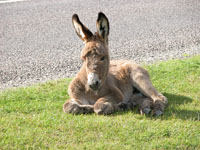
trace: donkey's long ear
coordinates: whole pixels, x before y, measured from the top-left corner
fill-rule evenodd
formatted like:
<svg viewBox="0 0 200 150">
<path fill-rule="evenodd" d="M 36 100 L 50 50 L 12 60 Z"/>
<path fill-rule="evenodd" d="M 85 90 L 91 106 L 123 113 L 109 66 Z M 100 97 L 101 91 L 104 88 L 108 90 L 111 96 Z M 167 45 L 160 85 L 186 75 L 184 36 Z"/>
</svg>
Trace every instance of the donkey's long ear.
<svg viewBox="0 0 200 150">
<path fill-rule="evenodd" d="M 99 12 L 97 20 L 97 32 L 101 39 L 108 44 L 109 27 L 109 23 L 108 19 L 105 15 L 104 13 L 100 12 Z"/>
<path fill-rule="evenodd" d="M 84 42 L 85 43 L 93 36 L 92 32 L 85 26 L 81 23 L 77 14 L 74 14 L 72 17 L 72 22 L 74 27 L 77 34 Z"/>
</svg>

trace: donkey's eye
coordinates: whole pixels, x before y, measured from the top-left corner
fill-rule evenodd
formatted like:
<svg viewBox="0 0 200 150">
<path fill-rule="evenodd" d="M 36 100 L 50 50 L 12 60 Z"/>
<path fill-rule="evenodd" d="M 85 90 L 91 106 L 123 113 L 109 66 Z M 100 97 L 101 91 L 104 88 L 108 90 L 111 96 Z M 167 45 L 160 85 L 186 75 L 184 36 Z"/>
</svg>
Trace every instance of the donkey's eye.
<svg viewBox="0 0 200 150">
<path fill-rule="evenodd" d="M 103 61 L 105 59 L 104 55 L 103 58 L 102 56 L 100 60 Z"/>
</svg>

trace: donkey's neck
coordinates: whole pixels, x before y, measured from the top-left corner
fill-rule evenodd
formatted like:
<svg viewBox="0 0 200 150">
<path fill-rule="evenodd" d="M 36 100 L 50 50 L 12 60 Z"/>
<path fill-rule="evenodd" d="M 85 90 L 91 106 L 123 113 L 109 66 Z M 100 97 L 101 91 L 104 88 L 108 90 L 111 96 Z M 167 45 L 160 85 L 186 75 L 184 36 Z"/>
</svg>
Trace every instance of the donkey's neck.
<svg viewBox="0 0 200 150">
<path fill-rule="evenodd" d="M 85 85 L 87 84 L 87 76 L 85 64 L 84 62 L 79 72 L 78 73 L 78 77 L 82 84 Z"/>
</svg>

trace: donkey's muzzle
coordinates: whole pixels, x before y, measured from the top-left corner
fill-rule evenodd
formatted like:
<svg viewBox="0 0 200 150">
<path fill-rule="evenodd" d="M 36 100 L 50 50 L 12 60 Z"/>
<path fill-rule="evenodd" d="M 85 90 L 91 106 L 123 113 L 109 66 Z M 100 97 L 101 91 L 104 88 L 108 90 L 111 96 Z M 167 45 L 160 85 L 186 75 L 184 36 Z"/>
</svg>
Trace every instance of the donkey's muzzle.
<svg viewBox="0 0 200 150">
<path fill-rule="evenodd" d="M 98 75 L 94 73 L 90 73 L 89 75 L 88 73 L 88 85 L 91 89 L 96 90 L 99 88 L 100 82 Z"/>
</svg>

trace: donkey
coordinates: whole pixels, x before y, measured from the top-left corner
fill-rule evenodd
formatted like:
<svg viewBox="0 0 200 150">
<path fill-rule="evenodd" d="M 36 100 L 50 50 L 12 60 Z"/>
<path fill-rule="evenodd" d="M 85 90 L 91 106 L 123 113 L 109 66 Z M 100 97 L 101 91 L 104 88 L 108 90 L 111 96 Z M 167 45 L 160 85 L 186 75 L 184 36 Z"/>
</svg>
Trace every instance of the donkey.
<svg viewBox="0 0 200 150">
<path fill-rule="evenodd" d="M 81 53 L 81 58 L 83 61 L 82 67 L 76 76 L 71 82 L 69 86 L 68 91 L 70 98 L 63 106 L 63 111 L 67 113 L 78 114 L 91 113 L 95 112 L 96 114 L 103 115 L 108 115 L 116 111 L 129 109 L 133 109 L 137 104 L 141 114 L 150 114 L 150 111 L 154 116 L 159 116 L 163 114 L 164 109 L 168 102 L 167 98 L 157 91 L 155 87 L 153 86 L 148 73 L 146 70 L 132 61 L 124 60 L 118 60 L 110 61 L 109 55 L 108 44 L 109 26 L 109 22 L 107 18 L 103 12 L 99 12 L 96 24 L 97 28 L 97 32 L 94 34 L 84 25 L 81 22 L 77 14 L 72 15 L 72 22 L 74 27 L 77 34 L 83 41 L 86 44 Z"/>
</svg>

